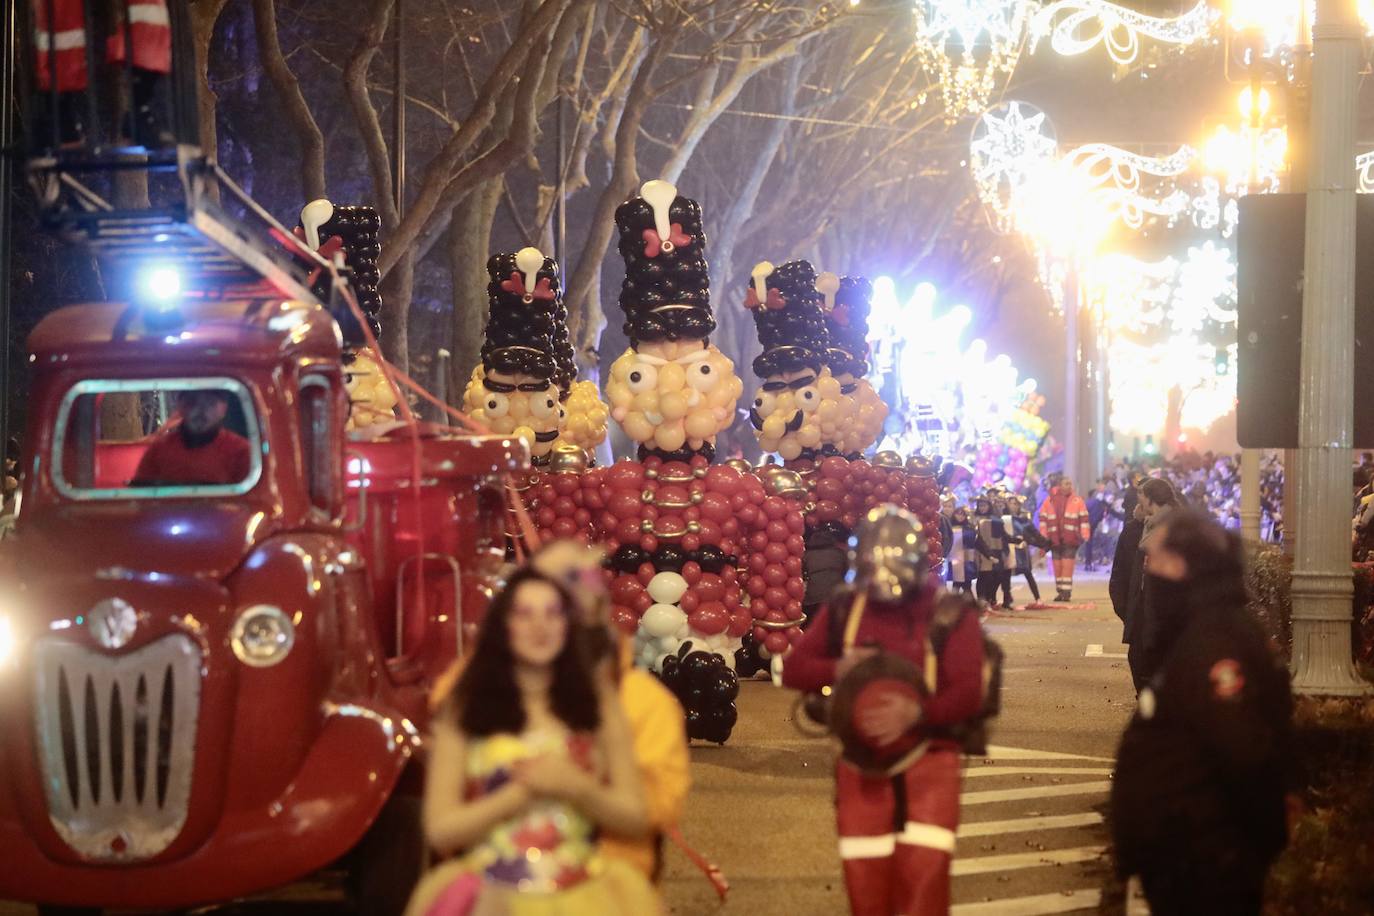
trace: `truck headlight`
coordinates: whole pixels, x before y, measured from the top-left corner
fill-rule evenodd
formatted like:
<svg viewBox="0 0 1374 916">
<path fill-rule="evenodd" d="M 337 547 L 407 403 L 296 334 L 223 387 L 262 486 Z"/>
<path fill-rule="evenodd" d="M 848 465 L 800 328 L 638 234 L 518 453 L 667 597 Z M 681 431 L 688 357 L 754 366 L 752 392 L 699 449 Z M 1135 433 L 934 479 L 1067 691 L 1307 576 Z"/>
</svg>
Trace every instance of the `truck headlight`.
<svg viewBox="0 0 1374 916">
<path fill-rule="evenodd" d="M 241 612 L 234 624 L 230 636 L 231 648 L 238 659 L 248 666 L 261 668 L 276 665 L 286 658 L 294 643 L 294 627 L 289 617 L 279 607 L 263 604 L 251 606 Z"/>
</svg>

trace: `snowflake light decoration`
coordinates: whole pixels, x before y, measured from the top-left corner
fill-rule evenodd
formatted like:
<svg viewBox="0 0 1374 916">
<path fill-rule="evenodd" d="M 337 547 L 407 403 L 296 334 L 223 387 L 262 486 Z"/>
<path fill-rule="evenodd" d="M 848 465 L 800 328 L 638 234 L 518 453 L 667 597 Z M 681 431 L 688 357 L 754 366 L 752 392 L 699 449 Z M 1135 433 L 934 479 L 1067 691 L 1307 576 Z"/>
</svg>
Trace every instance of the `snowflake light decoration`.
<svg viewBox="0 0 1374 916">
<path fill-rule="evenodd" d="M 976 125 L 970 147 L 970 166 L 980 198 L 988 209 L 994 226 L 1001 233 L 1010 232 L 1014 222 L 1013 203 L 1019 191 L 1042 164 L 1056 156 L 1058 148 L 1053 129 L 1045 112 L 1026 102 L 1010 101 L 982 114 Z"/>
<path fill-rule="evenodd" d="M 1358 185 L 1357 189 L 1359 193 L 1374 193 L 1374 150 L 1357 156 L 1356 165 L 1358 172 Z"/>
<path fill-rule="evenodd" d="M 1101 44 L 1115 64 L 1126 67 L 1139 57 L 1142 36 L 1176 46 L 1188 46 L 1207 38 L 1219 14 L 1201 0 L 1188 12 L 1173 18 L 1153 17 L 1105 0 L 1058 0 L 1042 7 L 1032 18 L 1029 28 L 1030 49 L 1032 54 L 1042 39 L 1049 37 L 1054 52 L 1067 56 L 1076 56 L 1087 52 Z"/>
<path fill-rule="evenodd" d="M 984 111 L 1000 78 L 1014 69 L 1025 41 L 1030 16 L 1037 4 L 1034 0 L 918 0 L 916 7 L 916 51 L 923 68 L 938 83 L 948 122 Z"/>
</svg>

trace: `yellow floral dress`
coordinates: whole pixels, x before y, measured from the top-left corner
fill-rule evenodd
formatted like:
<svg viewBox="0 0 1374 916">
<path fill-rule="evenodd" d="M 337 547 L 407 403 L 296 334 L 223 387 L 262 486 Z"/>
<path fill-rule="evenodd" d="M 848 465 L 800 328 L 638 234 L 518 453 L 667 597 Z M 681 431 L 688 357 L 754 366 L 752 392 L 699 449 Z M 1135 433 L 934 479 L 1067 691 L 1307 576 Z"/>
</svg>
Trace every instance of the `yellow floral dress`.
<svg viewBox="0 0 1374 916">
<path fill-rule="evenodd" d="M 660 913 L 659 901 L 644 876 L 626 863 L 598 855 L 596 825 L 571 806 L 560 801 L 544 800 L 532 804 L 522 813 L 499 824 L 457 860 L 437 868 L 420 883 L 406 916 L 609 916 Z M 466 752 L 466 797 L 471 800 L 496 791 L 512 779 L 516 763 L 544 754 L 565 755 L 571 764 L 595 771 L 595 741 L 591 735 L 531 730 L 521 735 L 502 734 L 468 740 Z"/>
</svg>

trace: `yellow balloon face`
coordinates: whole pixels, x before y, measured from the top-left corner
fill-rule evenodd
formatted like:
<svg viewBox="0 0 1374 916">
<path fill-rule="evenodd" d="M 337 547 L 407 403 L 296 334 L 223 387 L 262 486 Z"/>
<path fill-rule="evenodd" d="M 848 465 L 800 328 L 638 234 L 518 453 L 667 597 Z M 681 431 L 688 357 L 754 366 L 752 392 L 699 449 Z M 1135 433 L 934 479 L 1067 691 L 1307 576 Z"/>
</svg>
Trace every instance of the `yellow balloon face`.
<svg viewBox="0 0 1374 916">
<path fill-rule="evenodd" d="M 775 452 L 787 460 L 799 457 L 803 449 L 816 449 L 823 443 L 827 417 L 833 416 L 838 408 L 836 402 L 824 394 L 838 394 L 838 386 L 825 368 L 818 374 L 806 369 L 770 376 L 756 392 L 751 408 L 751 417 L 760 446 L 767 452 Z"/>
<path fill-rule="evenodd" d="M 525 440 L 534 458 L 549 454 L 557 440 L 562 426 L 564 412 L 560 404 L 558 388 L 550 382 L 538 390 L 528 390 L 544 381 L 527 375 L 485 371 L 481 364 L 475 368 L 464 393 L 465 410 L 475 420 L 498 434 L 516 436 Z"/>
<path fill-rule="evenodd" d="M 609 415 L 609 407 L 600 397 L 596 386 L 592 381 L 580 380 L 571 385 L 568 397 L 563 403 L 564 417 L 562 431 L 559 442 L 568 442 L 590 452 L 595 449 L 605 440 Z"/>
<path fill-rule="evenodd" d="M 841 425 L 839 449 L 846 454 L 862 452 L 874 445 L 881 436 L 884 422 L 888 414 L 888 407 L 880 398 L 867 379 L 857 379 L 850 396 L 856 408 L 847 423 Z"/>
<path fill-rule="evenodd" d="M 742 392 L 742 383 L 735 374 L 733 362 L 717 348 L 698 340 L 642 345 L 639 350 L 629 349 L 613 362 L 605 388 L 610 414 L 633 441 L 670 452 L 686 446 L 698 450 L 733 422 L 736 404 Z"/>
<path fill-rule="evenodd" d="M 346 428 L 355 429 L 394 421 L 396 400 L 393 390 L 385 377 L 378 361 L 370 349 L 357 350 L 355 362 L 346 367 L 346 388 L 350 402 L 350 410 Z"/>
</svg>

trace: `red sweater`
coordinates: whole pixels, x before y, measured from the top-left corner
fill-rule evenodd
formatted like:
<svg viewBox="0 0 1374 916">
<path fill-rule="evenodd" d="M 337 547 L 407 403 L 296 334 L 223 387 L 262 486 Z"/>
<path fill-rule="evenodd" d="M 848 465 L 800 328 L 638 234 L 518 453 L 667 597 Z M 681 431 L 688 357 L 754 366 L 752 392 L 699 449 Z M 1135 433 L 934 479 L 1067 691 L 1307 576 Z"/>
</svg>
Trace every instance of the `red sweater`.
<svg viewBox="0 0 1374 916">
<path fill-rule="evenodd" d="M 177 425 L 161 434 L 150 444 L 141 459 L 133 479 L 134 483 L 185 485 L 227 485 L 239 483 L 246 479 L 251 469 L 251 448 L 247 439 L 222 427 L 210 442 L 197 448 L 188 449 Z"/>
<path fill-rule="evenodd" d="M 938 661 L 935 693 L 923 701 L 922 725 L 943 726 L 955 724 L 973 717 L 982 706 L 982 679 L 983 645 L 981 630 L 975 615 L 966 613 L 950 634 Z M 924 666 L 924 648 L 930 625 L 933 606 L 932 598 L 926 595 L 908 604 L 887 604 L 870 601 L 863 614 L 855 641 L 856 646 L 874 645 L 909 659 L 920 669 Z M 784 659 L 782 676 L 785 687 L 814 692 L 833 683 L 837 659 L 829 655 L 830 608 L 826 606 L 813 620 L 802 639 Z"/>
</svg>

